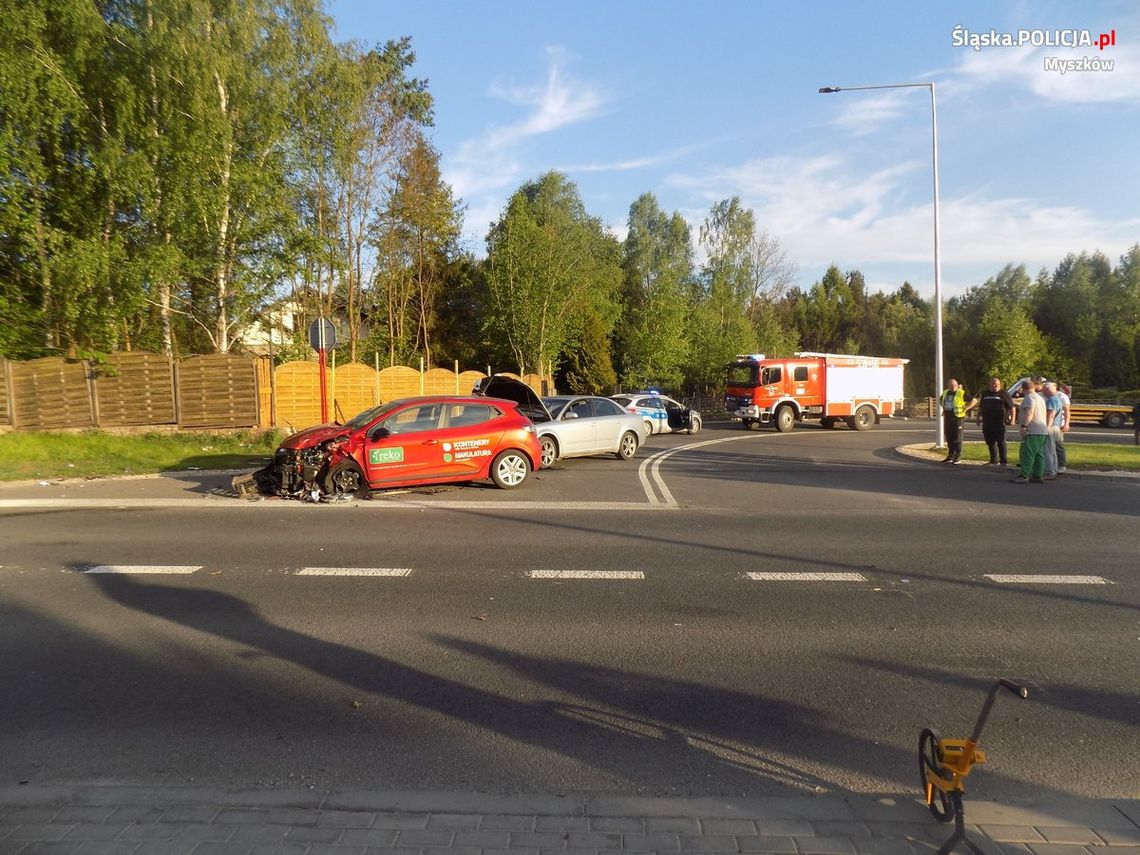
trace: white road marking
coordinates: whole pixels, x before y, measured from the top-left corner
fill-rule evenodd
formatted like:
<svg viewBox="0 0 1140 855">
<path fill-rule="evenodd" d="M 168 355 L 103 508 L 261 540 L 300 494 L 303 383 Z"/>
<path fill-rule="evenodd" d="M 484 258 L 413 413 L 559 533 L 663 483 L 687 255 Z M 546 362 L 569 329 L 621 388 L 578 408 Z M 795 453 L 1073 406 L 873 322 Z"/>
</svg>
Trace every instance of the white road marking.
<svg viewBox="0 0 1140 855">
<path fill-rule="evenodd" d="M 1109 584 L 1108 580 L 1100 576 L 1078 575 L 1016 574 L 985 574 L 985 578 L 997 583 L 1026 584 L 1076 584 L 1099 585 Z"/>
<path fill-rule="evenodd" d="M 129 574 L 133 575 L 148 574 L 192 574 L 202 569 L 202 565 L 99 565 L 84 570 L 84 574 Z"/>
<path fill-rule="evenodd" d="M 644 459 L 639 467 L 638 475 L 650 505 L 660 509 L 676 507 L 676 502 L 660 474 L 660 465 L 669 457 L 678 453 L 706 446 L 766 436 L 770 438 L 777 436 L 788 436 L 792 434 L 769 434 L 748 432 L 731 437 L 700 441 L 665 450 Z M 661 493 L 661 498 L 657 497 L 657 492 Z"/>
<path fill-rule="evenodd" d="M 543 570 L 532 570 L 527 573 L 529 578 L 540 579 L 559 579 L 624 580 L 644 580 L 645 574 L 641 571 L 601 571 Z"/>
<path fill-rule="evenodd" d="M 641 502 L 534 502 L 508 500 L 500 501 L 432 501 L 412 500 L 384 501 L 384 495 L 370 501 L 319 504 L 281 499 L 269 499 L 262 501 L 245 501 L 232 497 L 201 497 L 181 499 L 20 499 L 0 500 L 0 510 L 42 510 L 66 508 L 84 510 L 127 510 L 147 508 L 201 508 L 224 509 L 228 512 L 243 509 L 291 512 L 295 511 L 318 512 L 323 508 L 354 509 L 364 511 L 370 509 L 384 513 L 401 509 L 451 509 L 516 511 L 525 510 L 644 511 L 676 510 L 675 504 L 664 505 Z"/>
<path fill-rule="evenodd" d="M 749 579 L 755 581 L 812 581 L 835 582 L 864 582 L 868 580 L 861 574 L 856 572 L 750 572 L 746 574 Z"/>
<path fill-rule="evenodd" d="M 308 576 L 359 576 L 382 577 L 405 577 L 411 574 L 411 568 L 371 568 L 349 567 L 305 567 L 295 575 Z"/>
</svg>

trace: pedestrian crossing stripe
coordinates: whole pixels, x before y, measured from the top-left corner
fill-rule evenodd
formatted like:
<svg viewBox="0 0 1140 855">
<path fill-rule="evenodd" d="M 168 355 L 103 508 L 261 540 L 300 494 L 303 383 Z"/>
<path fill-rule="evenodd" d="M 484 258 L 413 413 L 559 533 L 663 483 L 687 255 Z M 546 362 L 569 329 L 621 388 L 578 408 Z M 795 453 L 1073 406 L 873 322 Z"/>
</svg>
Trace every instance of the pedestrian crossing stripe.
<svg viewBox="0 0 1140 855">
<path fill-rule="evenodd" d="M 753 581 L 812 581 L 835 582 L 867 582 L 866 578 L 861 573 L 853 572 L 748 572 L 746 577 Z"/>
<path fill-rule="evenodd" d="M 296 575 L 307 576 L 355 576 L 378 577 L 405 577 L 411 574 L 412 568 L 372 568 L 350 567 L 304 567 Z"/>
<path fill-rule="evenodd" d="M 1109 584 L 1107 580 L 1101 576 L 1083 575 L 1016 574 L 1015 574 L 985 574 L 985 577 L 996 583 L 1017 584 L 1075 584 L 1100 585 Z"/>
<path fill-rule="evenodd" d="M 84 574 L 128 574 L 132 575 L 155 574 L 192 574 L 202 569 L 202 565 L 96 565 L 83 570 Z"/>
<path fill-rule="evenodd" d="M 529 578 L 540 579 L 575 579 L 628 580 L 644 580 L 645 574 L 641 571 L 600 571 L 578 570 L 532 570 L 527 573 Z"/>
</svg>

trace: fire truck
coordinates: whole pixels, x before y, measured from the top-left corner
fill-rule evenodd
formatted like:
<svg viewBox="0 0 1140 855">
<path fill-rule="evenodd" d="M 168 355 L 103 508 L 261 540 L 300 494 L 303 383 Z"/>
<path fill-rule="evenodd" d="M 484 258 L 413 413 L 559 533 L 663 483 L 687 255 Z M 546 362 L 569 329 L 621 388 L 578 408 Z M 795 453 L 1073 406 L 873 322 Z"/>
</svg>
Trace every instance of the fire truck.
<svg viewBox="0 0 1140 855">
<path fill-rule="evenodd" d="M 818 419 L 823 427 L 832 428 L 842 421 L 852 430 L 868 430 L 884 416 L 891 417 L 902 406 L 904 369 L 908 359 L 807 352 L 798 352 L 790 357 L 768 357 L 763 354 L 742 354 L 725 368 L 725 407 L 730 416 L 741 420 L 745 429 L 772 423 L 779 432 L 791 431 L 799 420 Z"/>
</svg>

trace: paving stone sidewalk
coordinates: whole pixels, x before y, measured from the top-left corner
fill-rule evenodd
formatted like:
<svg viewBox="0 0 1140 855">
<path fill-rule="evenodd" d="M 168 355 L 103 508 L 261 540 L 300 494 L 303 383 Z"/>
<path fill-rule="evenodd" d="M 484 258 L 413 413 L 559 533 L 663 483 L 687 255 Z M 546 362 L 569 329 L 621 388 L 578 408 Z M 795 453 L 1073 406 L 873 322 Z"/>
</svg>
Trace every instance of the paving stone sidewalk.
<svg viewBox="0 0 1140 855">
<path fill-rule="evenodd" d="M 102 785 L 98 786 L 0 786 L 0 855 L 127 853 L 134 855 L 250 855 L 267 852 L 288 855 L 393 855 L 442 853 L 599 855 L 606 853 L 773 853 L 784 855 L 923 855 L 936 852 L 953 827 L 938 824 L 916 799 L 834 795 L 749 798 L 666 798 L 464 794 L 283 790 L 221 790 L 197 787 L 144 788 Z M 1011 805 L 980 801 L 966 803 L 970 835 L 988 855 L 1140 855 L 1140 800 L 1069 800 L 1056 804 Z"/>
</svg>

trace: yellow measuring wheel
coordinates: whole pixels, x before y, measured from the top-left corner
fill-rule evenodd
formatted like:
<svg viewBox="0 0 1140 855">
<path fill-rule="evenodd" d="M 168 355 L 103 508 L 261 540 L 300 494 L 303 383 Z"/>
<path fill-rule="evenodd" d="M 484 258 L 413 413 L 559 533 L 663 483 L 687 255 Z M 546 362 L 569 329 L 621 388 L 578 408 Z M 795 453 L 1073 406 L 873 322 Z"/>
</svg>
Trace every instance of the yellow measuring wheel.
<svg viewBox="0 0 1140 855">
<path fill-rule="evenodd" d="M 935 818 L 940 822 L 955 821 L 955 832 L 940 849 L 938 855 L 946 855 L 961 841 L 976 855 L 985 855 L 966 835 L 963 798 L 964 780 L 974 766 L 986 762 L 986 754 L 977 746 L 998 691 L 1003 688 L 1023 699 L 1028 697 L 1028 690 L 1008 680 L 999 679 L 991 687 L 972 734 L 968 739 L 943 739 L 932 729 L 926 728 L 921 732 L 918 745 L 921 782 L 926 802 Z"/>
</svg>

